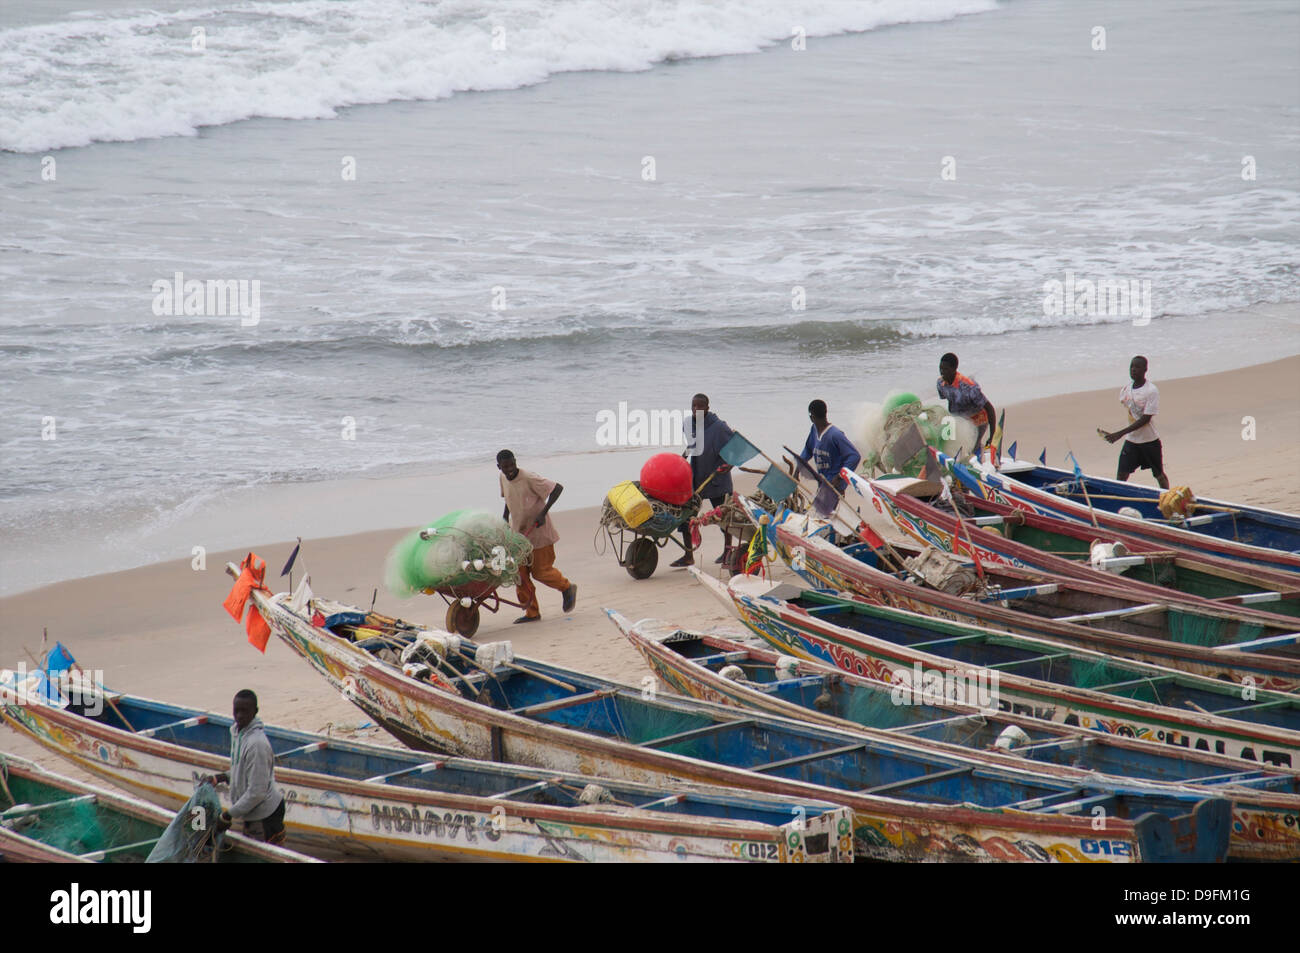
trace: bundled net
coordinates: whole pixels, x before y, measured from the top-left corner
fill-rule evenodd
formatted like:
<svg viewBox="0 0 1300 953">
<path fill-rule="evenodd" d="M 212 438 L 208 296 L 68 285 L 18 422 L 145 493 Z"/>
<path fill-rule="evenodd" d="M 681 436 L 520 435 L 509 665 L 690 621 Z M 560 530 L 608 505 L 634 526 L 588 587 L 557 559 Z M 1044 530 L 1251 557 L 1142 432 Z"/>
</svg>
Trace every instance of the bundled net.
<svg viewBox="0 0 1300 953">
<path fill-rule="evenodd" d="M 511 530 L 501 518 L 486 512 L 466 509 L 451 512 L 425 527 L 408 535 L 391 550 L 386 561 L 385 578 L 388 589 L 396 596 L 405 598 L 418 592 L 481 583 L 503 586 L 518 584 L 520 567 L 527 565 L 533 547 L 525 537 Z"/>
<path fill-rule="evenodd" d="M 216 834 L 214 825 L 222 810 L 219 797 L 210 783 L 203 782 L 170 823 L 147 858 L 147 863 L 192 863 L 211 853 L 221 836 Z M 198 823 L 199 817 L 204 822 Z"/>
<path fill-rule="evenodd" d="M 683 522 L 696 514 L 700 504 L 700 497 L 693 497 L 684 504 L 677 506 L 663 502 L 647 494 L 643 494 L 653 510 L 651 518 L 637 527 L 630 527 L 614 507 L 607 495 L 603 502 L 600 519 L 601 528 L 615 531 L 626 530 L 653 535 L 668 535 Z M 640 482 L 634 481 L 633 485 L 640 491 Z"/>
<path fill-rule="evenodd" d="M 951 429 L 952 439 L 944 440 L 944 418 L 950 414 L 942 402 L 933 400 L 925 405 L 917 395 L 907 392 L 892 394 L 882 405 L 876 417 L 867 423 L 861 472 L 869 474 L 892 472 L 914 477 L 921 476 L 926 458 L 925 446 L 929 446 L 949 454 L 956 452 L 963 445 L 961 437 L 966 436 L 964 445 L 968 448 L 974 445 L 975 429 L 965 419 L 953 417 Z M 916 440 L 913 428 L 919 433 L 920 441 Z"/>
</svg>

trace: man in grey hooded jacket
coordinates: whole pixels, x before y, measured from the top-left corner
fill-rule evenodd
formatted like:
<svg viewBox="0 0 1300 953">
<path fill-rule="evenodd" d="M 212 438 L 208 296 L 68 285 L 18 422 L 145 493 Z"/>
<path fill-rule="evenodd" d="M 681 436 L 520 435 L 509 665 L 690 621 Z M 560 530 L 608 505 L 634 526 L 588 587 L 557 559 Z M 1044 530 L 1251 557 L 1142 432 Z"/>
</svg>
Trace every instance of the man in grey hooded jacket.
<svg viewBox="0 0 1300 953">
<path fill-rule="evenodd" d="M 700 489 L 701 496 L 715 508 L 722 506 L 733 491 L 731 468 L 721 457 L 720 450 L 734 434 L 729 425 L 709 409 L 709 400 L 706 394 L 698 393 L 692 399 L 692 414 L 684 423 L 684 432 L 688 445 L 683 455 L 689 461 L 692 471 L 692 489 Z M 682 527 L 684 555 L 670 565 L 674 568 L 694 565 L 693 548 L 689 522 Z M 724 531 L 724 552 L 714 562 L 723 563 L 732 547 L 731 536 Z M 696 433 L 697 422 L 702 422 L 701 432 Z"/>
<path fill-rule="evenodd" d="M 218 822 L 218 830 L 228 829 L 235 819 L 243 820 L 245 834 L 275 844 L 283 843 L 285 836 L 284 823 L 285 805 L 283 795 L 274 782 L 274 753 L 261 720 L 256 717 L 258 709 L 256 694 L 246 689 L 235 694 L 232 711 L 234 723 L 231 727 L 231 772 L 216 775 L 215 782 L 229 782 L 231 805 Z"/>
</svg>

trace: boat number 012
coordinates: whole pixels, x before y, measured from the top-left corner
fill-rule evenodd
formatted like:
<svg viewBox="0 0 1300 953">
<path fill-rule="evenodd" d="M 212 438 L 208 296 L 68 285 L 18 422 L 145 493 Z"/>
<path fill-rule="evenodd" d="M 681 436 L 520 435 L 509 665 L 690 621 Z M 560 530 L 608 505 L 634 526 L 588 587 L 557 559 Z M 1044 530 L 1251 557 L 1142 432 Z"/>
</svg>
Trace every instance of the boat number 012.
<svg viewBox="0 0 1300 953">
<path fill-rule="evenodd" d="M 1086 854 L 1104 854 L 1114 856 L 1129 856 L 1131 852 L 1129 843 L 1116 841 L 1084 839 L 1080 841 L 1082 852 Z"/>
</svg>

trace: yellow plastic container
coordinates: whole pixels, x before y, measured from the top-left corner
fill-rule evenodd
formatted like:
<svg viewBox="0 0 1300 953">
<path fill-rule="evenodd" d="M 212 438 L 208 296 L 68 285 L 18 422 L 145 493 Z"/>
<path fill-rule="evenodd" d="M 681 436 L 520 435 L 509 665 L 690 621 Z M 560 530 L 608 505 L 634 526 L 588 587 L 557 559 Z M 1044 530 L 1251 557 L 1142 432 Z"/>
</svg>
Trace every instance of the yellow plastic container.
<svg viewBox="0 0 1300 953">
<path fill-rule="evenodd" d="M 651 504 L 633 481 L 625 481 L 616 485 L 608 492 L 607 497 L 611 505 L 629 527 L 636 528 L 651 518 L 653 514 Z"/>
</svg>

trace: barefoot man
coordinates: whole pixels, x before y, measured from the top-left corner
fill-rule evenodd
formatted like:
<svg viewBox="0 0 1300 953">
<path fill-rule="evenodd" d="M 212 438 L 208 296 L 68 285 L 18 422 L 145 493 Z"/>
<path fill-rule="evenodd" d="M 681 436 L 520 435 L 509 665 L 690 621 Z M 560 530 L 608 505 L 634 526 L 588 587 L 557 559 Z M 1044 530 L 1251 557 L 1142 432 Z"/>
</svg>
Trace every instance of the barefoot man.
<svg viewBox="0 0 1300 953">
<path fill-rule="evenodd" d="M 515 624 L 539 621 L 541 617 L 534 579 L 563 593 L 562 612 L 569 613 L 575 605 L 577 588 L 554 565 L 555 557 L 554 544 L 560 538 L 548 512 L 564 490 L 562 485 L 519 468 L 511 450 L 501 450 L 497 456 L 501 494 L 505 501 L 503 516 L 513 531 L 525 536 L 533 547 L 530 567 L 521 567 L 517 598 L 524 608 L 524 615 L 516 619 Z"/>
<path fill-rule="evenodd" d="M 1122 447 L 1118 462 L 1117 479 L 1125 482 L 1136 469 L 1149 469 L 1161 488 L 1168 490 L 1170 483 L 1163 469 L 1162 444 L 1152 424 L 1158 409 L 1158 389 L 1145 377 L 1148 366 L 1147 358 L 1139 355 L 1132 358 L 1129 368 L 1131 383 L 1124 386 L 1120 393 L 1120 401 L 1128 412 L 1130 423 L 1126 428 L 1112 433 L 1102 432 L 1106 440 L 1112 444 L 1122 437 L 1127 437 Z"/>
</svg>

